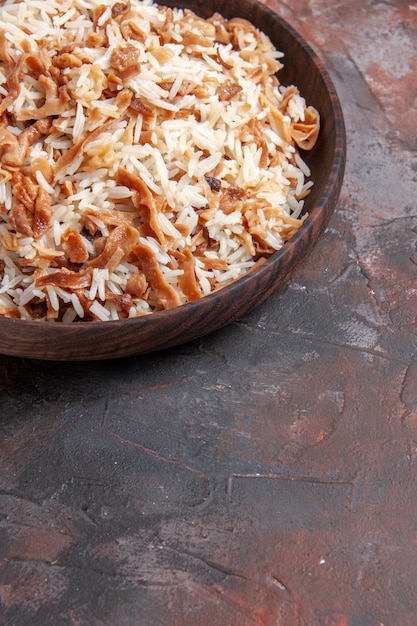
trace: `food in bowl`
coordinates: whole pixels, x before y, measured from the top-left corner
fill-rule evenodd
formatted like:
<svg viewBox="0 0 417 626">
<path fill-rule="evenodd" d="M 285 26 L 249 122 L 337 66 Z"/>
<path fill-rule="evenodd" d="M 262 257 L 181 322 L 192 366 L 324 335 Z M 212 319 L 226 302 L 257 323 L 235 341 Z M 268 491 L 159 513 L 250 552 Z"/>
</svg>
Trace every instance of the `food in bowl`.
<svg viewBox="0 0 417 626">
<path fill-rule="evenodd" d="M 216 13 L 206 21 L 188 10 L 166 8 L 146 1 L 100 2 L 92 0 L 4 2 L 0 9 L 0 260 L 0 316 L 63 322 L 125 319 L 175 307 L 205 296 L 235 280 L 282 247 L 306 219 L 302 206 L 313 182 L 300 151 L 313 148 L 320 130 L 319 111 L 307 104 L 295 85 L 281 86 L 277 77 L 282 57 L 264 33 L 242 18 L 225 19 Z"/>
</svg>

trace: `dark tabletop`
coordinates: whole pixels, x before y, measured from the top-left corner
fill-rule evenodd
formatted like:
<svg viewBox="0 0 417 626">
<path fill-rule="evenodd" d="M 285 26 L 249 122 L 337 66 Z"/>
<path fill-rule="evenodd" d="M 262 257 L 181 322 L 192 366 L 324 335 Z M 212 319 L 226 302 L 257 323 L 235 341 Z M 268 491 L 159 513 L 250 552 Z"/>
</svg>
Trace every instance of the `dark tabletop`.
<svg viewBox="0 0 417 626">
<path fill-rule="evenodd" d="M 0 356 L 0 623 L 9 626 L 111 625 L 120 626 L 414 626 L 417 622 L 417 216 L 416 212 L 417 46 L 417 6 L 413 0 L 269 0 L 268 4 L 290 22 L 318 52 L 333 78 L 343 106 L 348 136 L 347 170 L 340 200 L 327 231 L 288 285 L 243 319 L 212 335 L 167 352 L 102 363 L 50 363 Z"/>
</svg>

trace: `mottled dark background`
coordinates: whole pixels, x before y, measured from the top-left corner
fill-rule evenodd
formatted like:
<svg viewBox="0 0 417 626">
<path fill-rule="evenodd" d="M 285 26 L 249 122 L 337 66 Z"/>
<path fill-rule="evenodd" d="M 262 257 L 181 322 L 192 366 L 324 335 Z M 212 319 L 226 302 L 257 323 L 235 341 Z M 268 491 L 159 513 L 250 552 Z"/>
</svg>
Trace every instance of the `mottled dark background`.
<svg viewBox="0 0 417 626">
<path fill-rule="evenodd" d="M 104 363 L 45 363 L 0 356 L 0 624 L 7 626 L 184 626 L 415 626 L 417 622 L 417 325 L 416 179 L 417 79 L 417 4 L 402 0 L 269 0 L 268 5 L 279 12 L 306 38 L 324 60 L 342 100 L 348 135 L 347 171 L 340 201 L 329 227 L 313 253 L 287 286 L 249 315 L 214 335 L 164 353 Z"/>
</svg>

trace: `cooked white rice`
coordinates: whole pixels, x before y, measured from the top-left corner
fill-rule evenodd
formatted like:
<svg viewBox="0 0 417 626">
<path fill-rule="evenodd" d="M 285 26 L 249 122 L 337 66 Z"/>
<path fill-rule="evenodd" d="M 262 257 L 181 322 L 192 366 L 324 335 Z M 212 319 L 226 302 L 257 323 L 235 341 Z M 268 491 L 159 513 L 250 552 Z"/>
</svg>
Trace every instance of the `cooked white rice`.
<svg viewBox="0 0 417 626">
<path fill-rule="evenodd" d="M 239 278 L 257 262 L 280 248 L 304 222 L 303 201 L 311 186 L 309 170 L 298 150 L 313 148 L 319 129 L 319 114 L 308 106 L 296 87 L 282 87 L 275 75 L 281 68 L 281 53 L 275 50 L 267 36 L 239 18 L 227 21 L 217 14 L 205 21 L 186 10 L 173 10 L 144 1 L 76 0 L 4 1 L 0 9 L 0 315 L 19 318 L 71 322 L 133 317 L 176 306 L 207 295 Z"/>
</svg>

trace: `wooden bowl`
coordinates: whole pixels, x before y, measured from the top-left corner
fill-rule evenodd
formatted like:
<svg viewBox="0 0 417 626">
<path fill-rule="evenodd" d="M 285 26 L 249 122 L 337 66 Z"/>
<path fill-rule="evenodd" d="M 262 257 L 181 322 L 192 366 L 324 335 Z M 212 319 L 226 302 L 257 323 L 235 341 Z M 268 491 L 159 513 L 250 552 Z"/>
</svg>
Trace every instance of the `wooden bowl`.
<svg viewBox="0 0 417 626">
<path fill-rule="evenodd" d="M 338 199 L 344 173 L 346 148 L 344 121 L 339 101 L 332 82 L 318 57 L 298 33 L 276 14 L 255 0 L 166 0 L 160 4 L 189 8 L 204 18 L 217 11 L 227 18 L 240 17 L 248 19 L 269 36 L 277 49 L 284 52 L 284 69 L 280 71 L 280 82 L 285 85 L 296 84 L 307 101 L 320 112 L 322 125 L 318 142 L 312 151 L 302 155 L 311 169 L 314 186 L 304 205 L 310 216 L 287 244 L 261 265 L 229 286 L 201 299 L 173 309 L 122 321 L 59 323 L 53 323 L 0 318 L 0 353 L 35 359 L 84 361 L 117 358 L 156 351 L 184 343 L 219 329 L 242 316 L 262 302 L 289 279 L 300 262 L 304 261 L 327 225 Z"/>
</svg>

